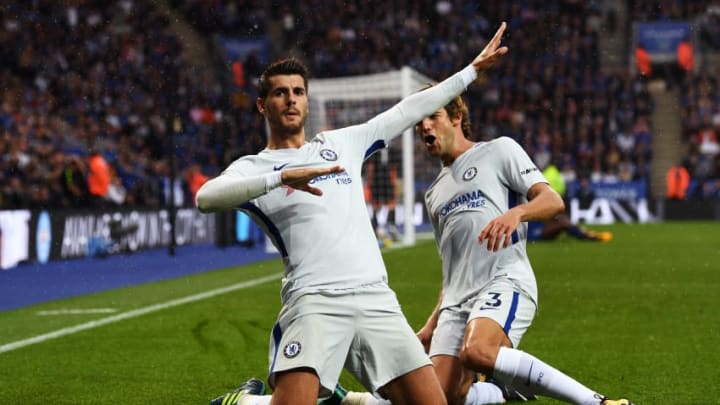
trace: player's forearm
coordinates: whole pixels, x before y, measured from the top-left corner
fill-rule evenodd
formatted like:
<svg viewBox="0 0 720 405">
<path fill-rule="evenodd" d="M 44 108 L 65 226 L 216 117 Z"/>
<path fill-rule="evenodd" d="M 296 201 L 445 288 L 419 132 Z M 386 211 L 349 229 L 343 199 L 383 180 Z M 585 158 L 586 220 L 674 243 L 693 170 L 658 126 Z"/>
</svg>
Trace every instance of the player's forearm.
<svg viewBox="0 0 720 405">
<path fill-rule="evenodd" d="M 378 125 L 381 131 L 389 137 L 397 136 L 403 131 L 446 105 L 465 90 L 477 77 L 477 71 L 470 65 L 436 85 L 408 96 L 390 109 L 372 119 L 368 123 Z"/>
<path fill-rule="evenodd" d="M 198 209 L 202 212 L 217 212 L 236 208 L 240 205 L 264 194 L 277 187 L 281 184 L 281 172 L 277 171 L 268 174 L 250 177 L 239 178 L 223 175 L 218 176 L 204 184 L 197 193 L 195 202 Z"/>
<path fill-rule="evenodd" d="M 549 187 L 545 187 L 527 203 L 516 206 L 512 210 L 517 210 L 519 214 L 520 222 L 535 221 L 541 221 L 550 220 L 564 211 L 564 203 L 559 195 Z"/>
</svg>

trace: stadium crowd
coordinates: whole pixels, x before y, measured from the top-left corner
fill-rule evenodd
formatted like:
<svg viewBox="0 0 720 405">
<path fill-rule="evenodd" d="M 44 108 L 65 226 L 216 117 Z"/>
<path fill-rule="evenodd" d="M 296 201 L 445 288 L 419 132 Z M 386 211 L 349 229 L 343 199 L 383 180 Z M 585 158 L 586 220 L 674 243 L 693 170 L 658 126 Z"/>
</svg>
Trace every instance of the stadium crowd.
<svg viewBox="0 0 720 405">
<path fill-rule="evenodd" d="M 170 23 L 169 11 L 148 0 L 120 0 L 101 5 L 84 0 L 62 3 L 45 0 L 26 1 L 12 0 L 0 7 L 0 37 L 3 44 L 0 65 L 0 80 L 4 89 L 0 106 L 0 208 L 35 207 L 76 207 L 113 204 L 160 207 L 172 197 L 177 204 L 190 204 L 199 185 L 239 155 L 257 152 L 263 145 L 264 123 L 254 109 L 253 86 L 263 62 L 253 52 L 239 63 L 240 75 L 228 60 L 226 78 L 190 62 Z M 458 69 L 495 29 L 498 21 L 508 21 L 510 54 L 486 79 L 486 83 L 469 91 L 473 131 L 480 140 L 509 135 L 520 142 L 540 167 L 555 163 L 567 181 L 649 181 L 649 164 L 652 157 L 652 101 L 643 78 L 626 72 L 602 74 L 598 42 L 603 20 L 601 1 L 579 0 L 492 2 L 479 7 L 470 2 L 428 0 L 379 2 L 302 0 L 272 8 L 262 2 L 172 0 L 169 4 L 207 37 L 215 34 L 247 36 L 270 35 L 270 26 L 277 23 L 285 52 L 303 55 L 315 78 L 382 72 L 406 64 L 436 80 Z M 710 76 L 700 76 L 686 86 L 686 136 L 692 145 L 699 132 L 693 125 L 707 118 L 704 105 L 710 98 L 711 122 L 717 130 L 717 86 Z M 667 8 L 652 7 L 653 2 L 636 0 L 630 9 L 634 18 L 675 18 L 706 10 L 695 3 L 667 1 Z M 717 177 L 717 162 L 708 165 L 700 152 L 698 160 L 689 155 L 693 176 Z M 422 160 L 417 160 L 417 178 L 421 181 L 434 175 Z M 177 174 L 176 181 L 170 182 L 171 163 Z"/>
<path fill-rule="evenodd" d="M 690 178 L 681 193 L 671 198 L 712 199 L 720 198 L 720 140 L 717 135 L 720 130 L 720 95 L 717 81 L 718 69 L 709 64 L 696 66 L 691 58 L 687 71 L 682 74 L 666 75 L 671 87 L 679 88 L 679 103 L 681 110 L 682 133 L 680 137 L 687 151 L 679 165 L 671 168 L 673 174 L 678 168 Z M 632 20 L 640 22 L 661 21 L 690 21 L 697 32 L 697 40 L 694 47 L 700 56 L 706 56 L 709 51 L 720 51 L 720 1 L 682 1 L 664 0 L 659 2 L 646 0 L 635 0 L 631 2 Z M 668 176 L 668 183 L 675 183 L 674 179 Z"/>
<path fill-rule="evenodd" d="M 681 89 L 681 106 L 683 114 L 682 126 L 683 130 L 683 141 L 688 150 L 687 154 L 682 163 L 691 179 L 687 191 L 687 197 L 692 198 L 707 199 L 720 198 L 720 138 L 718 134 L 720 130 L 720 94 L 718 90 L 717 73 L 701 72 L 687 79 Z"/>
<path fill-rule="evenodd" d="M 0 208 L 55 207 L 72 208 L 111 204 L 159 206 L 170 196 L 168 125 L 176 130 L 177 165 L 189 179 L 196 174 L 191 163 L 201 164 L 207 170 L 215 170 L 215 151 L 222 151 L 222 145 L 213 144 L 223 139 L 220 88 L 216 79 L 190 66 L 184 59 L 182 44 L 169 28 L 169 16 L 149 1 L 116 1 L 109 4 L 86 1 L 62 2 L 38 0 L 4 2 L 0 9 L 0 39 L 0 78 L 3 88 L 0 110 L 0 185 Z M 177 200 L 188 202 L 182 192 L 176 191 Z"/>
<path fill-rule="evenodd" d="M 508 135 L 523 144 L 540 168 L 552 163 L 560 167 L 569 183 L 582 177 L 611 182 L 648 179 L 648 165 L 651 158 L 651 130 L 649 120 L 652 104 L 644 84 L 632 75 L 620 74 L 606 76 L 601 73 L 597 39 L 602 12 L 598 3 L 590 1 L 536 1 L 491 3 L 479 7 L 469 2 L 429 1 L 379 3 L 374 6 L 363 6 L 358 2 L 324 2 L 320 9 L 314 1 L 305 0 L 283 10 L 287 19 L 296 23 L 286 26 L 285 38 L 293 39 L 288 45 L 307 57 L 312 70 L 319 78 L 379 72 L 399 68 L 404 62 L 431 78 L 442 78 L 455 71 L 477 46 L 487 40 L 497 21 L 507 20 L 509 25 L 507 42 L 512 49 L 501 68 L 489 74 L 486 85 L 469 91 L 473 132 L 482 140 Z M 432 178 L 432 170 L 423 170 L 418 161 L 416 171 L 418 179 Z M 329 28 L 321 22 L 332 20 L 338 22 Z"/>
</svg>

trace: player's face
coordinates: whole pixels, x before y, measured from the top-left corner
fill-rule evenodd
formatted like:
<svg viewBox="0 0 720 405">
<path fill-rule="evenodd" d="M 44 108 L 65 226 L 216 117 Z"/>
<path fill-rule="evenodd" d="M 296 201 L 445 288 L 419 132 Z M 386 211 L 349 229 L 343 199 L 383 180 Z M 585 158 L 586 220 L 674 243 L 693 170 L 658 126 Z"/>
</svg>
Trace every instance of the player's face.
<svg viewBox="0 0 720 405">
<path fill-rule="evenodd" d="M 272 133 L 291 135 L 302 133 L 307 116 L 308 110 L 308 99 L 303 77 L 299 75 L 277 75 L 269 78 L 271 86 L 266 99 L 258 99 L 257 105 L 259 110 L 266 117 Z"/>
<path fill-rule="evenodd" d="M 430 154 L 437 157 L 448 153 L 453 144 L 454 138 L 453 124 L 445 109 L 442 108 L 431 115 L 425 118 L 416 125 L 416 131 Z"/>
</svg>

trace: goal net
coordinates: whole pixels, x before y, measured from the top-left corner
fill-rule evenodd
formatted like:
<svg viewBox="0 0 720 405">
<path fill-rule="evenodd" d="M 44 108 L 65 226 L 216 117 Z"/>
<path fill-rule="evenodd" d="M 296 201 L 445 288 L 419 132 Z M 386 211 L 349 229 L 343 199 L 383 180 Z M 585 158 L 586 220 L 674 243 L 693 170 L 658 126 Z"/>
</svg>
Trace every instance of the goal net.
<svg viewBox="0 0 720 405">
<path fill-rule="evenodd" d="M 394 239 L 408 245 L 415 244 L 416 228 L 424 223 L 422 196 L 420 192 L 428 181 L 427 176 L 418 176 L 418 165 L 415 159 L 416 146 L 412 127 L 391 142 L 387 149 L 380 150 L 367 160 L 364 166 L 363 174 L 369 213 L 381 239 Z M 403 98 L 419 90 L 423 85 L 434 81 L 408 67 L 377 74 L 325 79 L 313 79 L 309 81 L 309 95 L 310 111 L 305 133 L 310 137 L 322 131 L 361 123 L 386 110 Z"/>
</svg>

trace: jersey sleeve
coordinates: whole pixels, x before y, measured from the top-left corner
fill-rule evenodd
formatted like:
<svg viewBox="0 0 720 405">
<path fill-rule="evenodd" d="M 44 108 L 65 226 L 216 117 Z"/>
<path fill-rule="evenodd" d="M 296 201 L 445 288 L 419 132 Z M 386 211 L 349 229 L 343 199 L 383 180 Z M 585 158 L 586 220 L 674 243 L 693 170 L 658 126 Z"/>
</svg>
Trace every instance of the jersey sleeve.
<svg viewBox="0 0 720 405">
<path fill-rule="evenodd" d="M 496 139 L 500 152 L 496 156 L 502 160 L 503 173 L 503 181 L 513 190 L 525 196 L 526 196 L 530 188 L 537 183 L 549 183 L 526 152 L 513 138 L 503 137 Z"/>
<path fill-rule="evenodd" d="M 437 85 L 406 97 L 389 109 L 364 123 L 336 130 L 327 131 L 319 135 L 327 137 L 338 136 L 349 136 L 359 149 L 364 150 L 365 159 L 377 150 L 384 147 L 393 139 L 425 117 L 430 115 L 447 104 L 454 98 L 461 94 L 466 88 L 477 76 L 473 66 L 469 65 L 464 69 L 451 76 Z"/>
<path fill-rule="evenodd" d="M 251 167 L 250 161 L 241 158 L 230 165 L 223 173 L 207 182 L 198 190 L 195 203 L 200 212 L 213 212 L 233 209 L 245 203 L 266 193 L 281 184 L 281 171 L 256 174 L 248 174 Z"/>
</svg>

